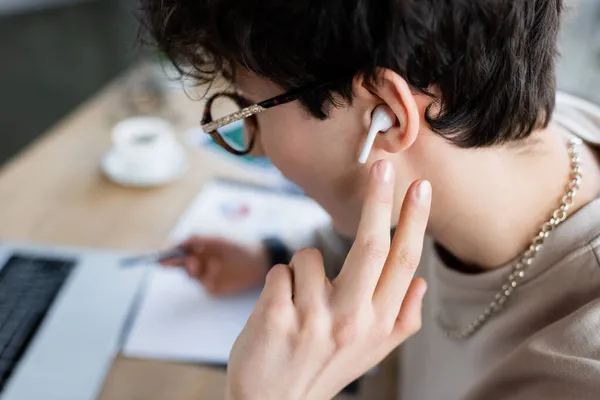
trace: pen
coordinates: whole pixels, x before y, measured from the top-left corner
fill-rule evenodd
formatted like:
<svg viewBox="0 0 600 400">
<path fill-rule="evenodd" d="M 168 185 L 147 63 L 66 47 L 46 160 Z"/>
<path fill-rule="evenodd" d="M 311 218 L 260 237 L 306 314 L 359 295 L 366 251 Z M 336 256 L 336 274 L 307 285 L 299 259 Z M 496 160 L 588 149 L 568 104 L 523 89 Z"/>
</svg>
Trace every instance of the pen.
<svg viewBox="0 0 600 400">
<path fill-rule="evenodd" d="M 171 259 L 184 257 L 189 254 L 189 250 L 182 248 L 178 248 L 170 250 L 155 252 L 139 256 L 125 258 L 120 261 L 120 267 L 133 267 L 145 264 L 153 264 L 160 263 L 167 260 Z"/>
</svg>

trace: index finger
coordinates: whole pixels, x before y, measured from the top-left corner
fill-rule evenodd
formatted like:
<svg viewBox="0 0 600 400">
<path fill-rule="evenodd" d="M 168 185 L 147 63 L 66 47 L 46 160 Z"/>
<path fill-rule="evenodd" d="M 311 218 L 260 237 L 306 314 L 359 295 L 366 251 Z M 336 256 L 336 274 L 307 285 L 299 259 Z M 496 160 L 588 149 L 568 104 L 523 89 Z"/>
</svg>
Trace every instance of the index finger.
<svg viewBox="0 0 600 400">
<path fill-rule="evenodd" d="M 340 273 L 334 284 L 340 288 L 336 291 L 342 296 L 362 300 L 362 294 L 371 297 L 379 279 L 380 274 L 389 252 L 391 239 L 390 235 L 391 221 L 394 193 L 394 171 L 390 162 L 383 160 L 375 163 L 370 172 L 369 183 L 356 238 Z"/>
<path fill-rule="evenodd" d="M 160 265 L 172 267 L 181 267 L 185 265 L 187 257 L 179 257 L 175 258 L 171 258 L 159 261 Z"/>
</svg>

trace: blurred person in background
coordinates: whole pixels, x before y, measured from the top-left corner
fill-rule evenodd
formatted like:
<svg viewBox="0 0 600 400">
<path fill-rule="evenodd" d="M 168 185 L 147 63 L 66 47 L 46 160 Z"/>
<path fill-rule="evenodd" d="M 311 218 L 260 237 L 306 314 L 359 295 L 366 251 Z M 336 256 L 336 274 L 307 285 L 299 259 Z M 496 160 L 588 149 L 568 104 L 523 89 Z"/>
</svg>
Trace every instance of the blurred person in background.
<svg viewBox="0 0 600 400">
<path fill-rule="evenodd" d="M 182 244 L 191 254 L 169 264 L 183 266 L 213 294 L 226 295 L 266 282 L 255 311 L 234 346 L 228 370 L 228 399 L 328 399 L 399 346 L 398 396 L 402 399 L 523 399 L 561 398 L 594 399 L 600 398 L 600 164 L 600 113 L 594 105 L 556 92 L 557 35 L 563 8 L 562 0 L 337 1 L 141 0 L 146 25 L 160 48 L 185 72 L 205 84 L 225 77 L 248 106 L 287 93 L 244 120 L 253 154 L 263 155 L 332 215 L 333 229 L 315 234 L 314 249 L 295 251 L 279 240 L 267 240 L 262 248 L 248 249 L 222 239 L 195 237 Z M 366 165 L 357 161 L 377 109 L 384 110 L 393 120 L 391 128 L 378 134 Z"/>
</svg>

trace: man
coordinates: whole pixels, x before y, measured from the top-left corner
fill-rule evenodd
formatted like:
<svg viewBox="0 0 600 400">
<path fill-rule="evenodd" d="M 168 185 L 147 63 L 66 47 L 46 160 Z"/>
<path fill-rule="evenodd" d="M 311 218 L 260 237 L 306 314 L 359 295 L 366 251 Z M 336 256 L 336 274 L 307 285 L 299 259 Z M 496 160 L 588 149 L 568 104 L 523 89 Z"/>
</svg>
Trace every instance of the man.
<svg viewBox="0 0 600 400">
<path fill-rule="evenodd" d="M 600 135 L 598 110 L 588 103 L 564 95 L 555 107 L 556 37 L 561 16 L 562 0 L 413 0 L 345 1 L 142 0 L 145 20 L 161 49 L 188 74 L 206 83 L 223 77 L 244 97 L 229 95 L 241 107 L 261 103 L 221 120 L 215 120 L 209 103 L 203 127 L 233 153 L 265 154 L 292 181 L 299 185 L 331 214 L 336 236 L 316 234 L 315 246 L 321 251 L 299 251 L 288 265 L 279 265 L 267 273 L 274 262 L 288 263 L 283 245 L 269 241 L 264 249 L 245 249 L 218 239 L 192 238 L 186 245 L 193 255 L 172 264 L 183 265 L 215 295 L 235 292 L 267 280 L 261 300 L 234 348 L 229 366 L 228 397 L 237 398 L 329 398 L 417 331 L 425 282 L 411 277 L 420 258 L 423 230 L 429 214 L 419 273 L 430 286 L 423 307 L 422 329 L 400 347 L 399 399 L 595 399 L 600 396 Z M 393 126 L 377 135 L 365 166 L 357 161 L 377 109 L 391 115 Z M 218 135 L 220 124 L 244 117 L 248 139 L 246 148 L 234 148 Z M 388 227 L 397 231 L 390 247 Z M 323 263 L 332 281 L 323 277 Z"/>
</svg>

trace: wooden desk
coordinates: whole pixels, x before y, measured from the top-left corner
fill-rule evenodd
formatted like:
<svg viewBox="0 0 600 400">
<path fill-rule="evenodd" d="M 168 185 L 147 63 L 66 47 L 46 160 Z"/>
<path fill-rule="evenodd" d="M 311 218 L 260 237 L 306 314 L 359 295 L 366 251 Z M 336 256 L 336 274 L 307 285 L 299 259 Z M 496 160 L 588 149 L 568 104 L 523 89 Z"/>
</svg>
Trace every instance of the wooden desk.
<svg viewBox="0 0 600 400">
<path fill-rule="evenodd" d="M 219 177 L 243 179 L 259 183 L 261 177 L 253 175 L 217 156 L 197 150 L 190 150 L 190 169 L 184 179 L 164 187 L 149 189 L 120 188 L 103 177 L 100 171 L 100 161 L 110 145 L 111 114 L 118 105 L 122 78 L 109 86 L 6 165 L 0 172 L 0 239 L 68 245 L 135 250 L 144 250 L 164 246 L 169 232 L 189 203 L 208 179 Z M 130 359 L 120 356 L 115 361 L 107 377 L 100 400 L 190 400 L 223 398 L 225 375 L 223 370 L 212 367 Z M 179 133 L 197 125 L 202 111 L 202 103 L 192 101 L 181 92 L 173 92 L 169 94 L 169 103 L 181 115 L 175 127 Z M 394 376 L 394 368 L 381 368 L 384 373 L 368 379 L 364 386 L 366 392 L 364 398 L 383 399 L 394 392 L 388 377 Z M 396 363 L 389 359 L 391 367 Z"/>
</svg>

